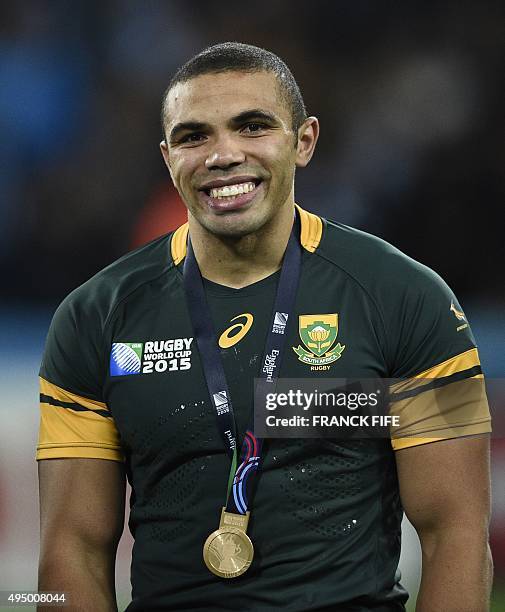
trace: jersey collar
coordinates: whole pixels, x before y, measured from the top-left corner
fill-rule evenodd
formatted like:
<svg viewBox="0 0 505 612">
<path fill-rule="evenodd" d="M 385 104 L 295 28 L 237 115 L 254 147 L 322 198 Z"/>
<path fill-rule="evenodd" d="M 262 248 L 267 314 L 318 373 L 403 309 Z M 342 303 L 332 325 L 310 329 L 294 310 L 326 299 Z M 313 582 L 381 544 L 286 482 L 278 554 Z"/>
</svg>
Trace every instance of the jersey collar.
<svg viewBox="0 0 505 612">
<path fill-rule="evenodd" d="M 311 253 L 315 252 L 319 245 L 322 237 L 323 227 L 322 219 L 318 216 L 303 209 L 295 203 L 296 209 L 299 215 L 301 228 L 300 235 L 300 242 L 302 247 Z M 185 258 L 187 251 L 187 243 L 189 227 L 187 221 L 173 233 L 171 241 L 171 255 L 175 265 L 177 265 Z"/>
</svg>

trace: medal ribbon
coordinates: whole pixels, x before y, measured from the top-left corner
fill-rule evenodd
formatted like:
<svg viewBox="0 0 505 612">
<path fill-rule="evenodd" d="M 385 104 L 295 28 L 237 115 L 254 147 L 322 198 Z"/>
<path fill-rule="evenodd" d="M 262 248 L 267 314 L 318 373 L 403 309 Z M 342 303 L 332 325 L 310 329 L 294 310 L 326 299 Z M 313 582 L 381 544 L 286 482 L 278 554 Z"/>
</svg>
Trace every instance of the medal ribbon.
<svg viewBox="0 0 505 612">
<path fill-rule="evenodd" d="M 218 428 L 231 462 L 230 474 L 228 482 L 226 511 L 246 515 L 251 501 L 253 485 L 261 466 L 262 439 L 257 438 L 251 429 L 246 430 L 242 446 L 240 464 L 237 469 L 237 440 L 236 427 L 231 397 L 228 387 L 201 275 L 190 241 L 189 241 L 183 270 L 184 284 L 189 313 L 198 347 L 203 370 L 211 402 L 214 407 Z M 295 302 L 301 266 L 301 249 L 298 236 L 300 226 L 296 220 L 285 253 L 275 299 L 273 312 L 264 350 L 262 365 L 256 390 L 260 395 L 267 392 L 268 388 L 275 385 L 284 352 L 287 326 Z"/>
</svg>

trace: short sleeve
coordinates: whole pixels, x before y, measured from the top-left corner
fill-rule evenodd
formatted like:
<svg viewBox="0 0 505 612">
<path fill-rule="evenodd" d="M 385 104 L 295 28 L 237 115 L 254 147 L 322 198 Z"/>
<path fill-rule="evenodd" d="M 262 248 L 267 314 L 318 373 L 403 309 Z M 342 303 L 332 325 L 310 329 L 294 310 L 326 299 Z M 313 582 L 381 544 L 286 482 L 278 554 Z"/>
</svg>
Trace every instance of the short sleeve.
<svg viewBox="0 0 505 612">
<path fill-rule="evenodd" d="M 53 318 L 48 334 L 40 372 L 40 420 L 39 437 L 36 456 L 37 460 L 57 458 L 96 458 L 123 461 L 120 438 L 111 413 L 102 396 L 102 384 L 105 367 L 103 361 L 101 320 L 91 304 L 83 302 L 79 292 L 74 292 L 58 308 Z"/>
<path fill-rule="evenodd" d="M 435 272 L 410 259 L 399 275 L 400 284 L 391 292 L 388 322 L 394 354 L 392 360 L 392 378 L 390 389 L 390 413 L 399 417 L 400 424 L 392 433 L 392 445 L 395 450 L 444 439 L 487 433 L 491 431 L 490 416 L 478 351 L 467 317 L 456 297 L 447 285 Z"/>
</svg>

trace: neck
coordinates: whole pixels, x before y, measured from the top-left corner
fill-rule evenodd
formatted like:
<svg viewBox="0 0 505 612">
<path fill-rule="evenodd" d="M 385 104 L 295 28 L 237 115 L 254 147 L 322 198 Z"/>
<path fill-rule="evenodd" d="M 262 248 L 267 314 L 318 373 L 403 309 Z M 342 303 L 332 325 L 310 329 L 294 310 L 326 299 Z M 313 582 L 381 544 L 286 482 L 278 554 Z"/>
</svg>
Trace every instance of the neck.
<svg viewBox="0 0 505 612">
<path fill-rule="evenodd" d="M 292 229 L 294 214 L 294 207 L 285 206 L 275 217 L 258 231 L 239 238 L 224 237 L 213 234 L 200 225 L 193 216 L 189 215 L 189 229 L 192 245 L 201 273 L 203 277 L 216 283 L 235 288 L 241 288 L 263 279 L 272 274 L 281 267 L 283 257 Z"/>
</svg>

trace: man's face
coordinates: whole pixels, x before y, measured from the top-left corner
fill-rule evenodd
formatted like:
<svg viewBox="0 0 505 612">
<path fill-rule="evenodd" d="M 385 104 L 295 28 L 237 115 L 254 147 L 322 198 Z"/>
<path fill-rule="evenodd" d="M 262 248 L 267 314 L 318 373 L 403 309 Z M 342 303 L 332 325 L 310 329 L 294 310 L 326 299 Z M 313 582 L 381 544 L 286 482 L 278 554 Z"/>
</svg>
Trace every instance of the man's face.
<svg viewBox="0 0 505 612">
<path fill-rule="evenodd" d="M 298 160 L 290 110 L 280 94 L 275 74 L 267 72 L 250 73 L 238 72 L 227 72 L 199 76 L 172 88 L 168 95 L 165 120 L 166 146 L 162 146 L 162 152 L 175 186 L 195 220 L 214 235 L 238 237 L 257 231 L 272 219 L 282 206 L 292 201 L 295 166 Z"/>
</svg>

